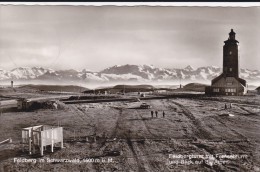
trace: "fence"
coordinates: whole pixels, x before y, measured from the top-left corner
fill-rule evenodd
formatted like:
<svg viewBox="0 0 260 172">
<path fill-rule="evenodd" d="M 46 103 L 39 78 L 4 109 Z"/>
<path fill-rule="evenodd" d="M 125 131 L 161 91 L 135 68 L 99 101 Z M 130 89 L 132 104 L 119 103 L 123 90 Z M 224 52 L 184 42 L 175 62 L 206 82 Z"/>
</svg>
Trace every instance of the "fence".
<svg viewBox="0 0 260 172">
<path fill-rule="evenodd" d="M 35 150 L 37 147 L 40 149 L 40 153 L 42 157 L 43 155 L 43 151 L 45 147 L 51 145 L 51 152 L 53 152 L 53 150 L 54 144 L 59 143 L 60 143 L 61 148 L 63 148 L 63 128 L 61 127 L 54 128 L 50 126 L 41 125 L 37 126 L 36 126 L 25 128 L 22 129 L 22 137 L 23 151 L 26 144 L 29 148 L 29 154 L 32 154 L 32 151 L 35 155 Z"/>
</svg>

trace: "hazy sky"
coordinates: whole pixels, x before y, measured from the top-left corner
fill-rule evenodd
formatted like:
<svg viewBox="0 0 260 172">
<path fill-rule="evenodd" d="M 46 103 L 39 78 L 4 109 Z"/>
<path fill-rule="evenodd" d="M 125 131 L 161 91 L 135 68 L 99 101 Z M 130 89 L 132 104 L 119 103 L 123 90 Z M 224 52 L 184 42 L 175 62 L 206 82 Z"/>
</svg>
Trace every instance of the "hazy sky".
<svg viewBox="0 0 260 172">
<path fill-rule="evenodd" d="M 260 8 L 256 7 L 247 8 L 215 7 L 119 7 L 107 6 L 103 7 L 65 6 L 0 6 L 0 68 L 7 70 L 22 66 L 39 66 L 57 69 L 68 69 L 72 68 L 80 70 L 85 68 L 96 71 L 118 64 L 151 64 L 158 67 L 181 68 L 190 65 L 196 68 L 202 66 L 214 65 L 215 66 L 222 66 L 223 50 L 223 43 L 227 38 L 231 28 L 237 33 L 236 37 L 240 44 L 240 66 L 243 68 L 256 69 L 260 69 L 260 55 L 259 51 L 260 39 Z"/>
</svg>

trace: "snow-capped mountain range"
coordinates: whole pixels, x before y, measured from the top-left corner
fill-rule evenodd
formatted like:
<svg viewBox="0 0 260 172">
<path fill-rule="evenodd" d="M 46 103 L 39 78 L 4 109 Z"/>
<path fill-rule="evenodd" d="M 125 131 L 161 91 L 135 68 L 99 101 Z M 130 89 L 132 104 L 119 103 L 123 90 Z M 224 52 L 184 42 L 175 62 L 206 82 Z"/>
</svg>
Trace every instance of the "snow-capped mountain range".
<svg viewBox="0 0 260 172">
<path fill-rule="evenodd" d="M 67 70 L 58 70 L 48 69 L 40 67 L 21 67 L 8 71 L 0 69 L 0 81 L 8 81 L 13 80 L 15 81 L 20 80 L 26 81 L 30 80 L 39 81 L 54 81 L 58 82 L 62 81 L 85 82 L 108 82 L 129 81 L 134 82 L 159 81 L 174 81 L 185 80 L 193 82 L 200 81 L 207 81 L 207 82 L 211 80 L 222 72 L 222 68 L 213 66 L 201 67 L 195 69 L 192 67 L 190 65 L 182 69 L 178 69 L 158 68 L 151 65 L 130 65 L 116 65 L 112 67 L 107 68 L 99 72 L 93 72 L 86 69 L 79 71 L 73 69 Z M 240 77 L 249 81 L 260 81 L 260 71 L 258 70 L 240 69 Z"/>
</svg>

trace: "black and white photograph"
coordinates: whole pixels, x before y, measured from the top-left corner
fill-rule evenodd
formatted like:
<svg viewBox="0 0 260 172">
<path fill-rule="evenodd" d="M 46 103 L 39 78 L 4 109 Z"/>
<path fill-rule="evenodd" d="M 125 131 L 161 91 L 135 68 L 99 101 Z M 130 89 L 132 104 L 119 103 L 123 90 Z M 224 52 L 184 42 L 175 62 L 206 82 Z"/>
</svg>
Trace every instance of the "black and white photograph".
<svg viewBox="0 0 260 172">
<path fill-rule="evenodd" d="M 92 5 L 86 3 L 81 5 L 63 4 L 0 4 L 0 172 L 40 172 L 44 171 L 65 172 L 149 172 L 207 171 L 222 172 L 228 171 L 251 172 L 260 172 L 260 9 L 260 5 L 245 6 L 233 5 L 217 6 L 157 5 Z"/>
</svg>

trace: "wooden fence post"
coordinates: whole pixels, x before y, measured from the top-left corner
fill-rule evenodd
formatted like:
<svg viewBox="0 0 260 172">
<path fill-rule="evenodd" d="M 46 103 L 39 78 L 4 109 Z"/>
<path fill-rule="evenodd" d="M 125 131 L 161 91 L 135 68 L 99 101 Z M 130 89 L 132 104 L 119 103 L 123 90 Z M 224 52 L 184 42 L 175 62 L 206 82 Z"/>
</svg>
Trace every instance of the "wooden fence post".
<svg viewBox="0 0 260 172">
<path fill-rule="evenodd" d="M 53 142 L 53 127 L 51 130 L 51 152 L 53 152 L 54 143 Z"/>
<path fill-rule="evenodd" d="M 63 128 L 61 127 L 60 131 L 61 129 L 61 134 L 60 132 L 62 140 L 61 141 L 61 148 L 63 148 Z"/>
<path fill-rule="evenodd" d="M 31 141 L 32 134 L 32 130 L 28 130 L 29 132 L 29 153 L 31 156 L 31 143 L 32 139 Z"/>
<path fill-rule="evenodd" d="M 32 147 L 33 151 L 32 151 L 34 155 L 35 153 L 35 137 L 34 132 L 32 127 L 31 133 L 32 143 Z"/>
<path fill-rule="evenodd" d="M 43 156 L 43 135 L 41 130 L 40 132 L 40 148 L 41 156 Z"/>
</svg>

